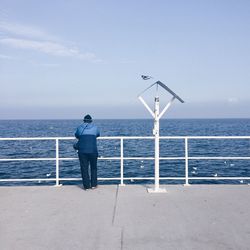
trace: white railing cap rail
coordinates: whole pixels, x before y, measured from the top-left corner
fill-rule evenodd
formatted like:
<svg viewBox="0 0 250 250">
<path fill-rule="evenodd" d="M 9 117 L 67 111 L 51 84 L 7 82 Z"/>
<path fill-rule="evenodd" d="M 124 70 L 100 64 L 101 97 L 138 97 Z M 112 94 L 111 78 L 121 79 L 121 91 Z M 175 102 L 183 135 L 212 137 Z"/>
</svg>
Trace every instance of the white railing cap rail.
<svg viewBox="0 0 250 250">
<path fill-rule="evenodd" d="M 207 139 L 250 139 L 250 136 L 160 136 L 161 139 Z M 77 139 L 74 137 L 7 137 L 5 138 L 0 138 L 0 141 L 4 141 L 7 140 L 11 141 L 20 140 L 65 140 L 70 140 Z M 98 137 L 98 139 L 112 140 L 117 139 L 129 139 L 154 139 L 154 137 L 152 136 L 101 136 L 103 137 Z"/>
<path fill-rule="evenodd" d="M 68 140 L 77 139 L 74 137 L 11 137 L 7 138 L 7 137 L 5 138 L 0 138 L 0 140 L 58 140 L 56 139 L 63 140 Z M 121 139 L 154 139 L 154 137 L 152 136 L 102 136 L 104 137 L 99 137 L 96 139 L 108 139 L 106 140 L 113 139 L 111 140 L 118 139 L 116 140 Z"/>
</svg>

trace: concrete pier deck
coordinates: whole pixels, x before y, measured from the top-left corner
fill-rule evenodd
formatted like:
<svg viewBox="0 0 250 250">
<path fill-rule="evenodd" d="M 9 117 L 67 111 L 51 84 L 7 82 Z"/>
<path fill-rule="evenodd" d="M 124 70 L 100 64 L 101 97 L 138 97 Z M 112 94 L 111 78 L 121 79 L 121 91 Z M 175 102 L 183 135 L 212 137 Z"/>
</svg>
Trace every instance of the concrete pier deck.
<svg viewBox="0 0 250 250">
<path fill-rule="evenodd" d="M 137 185 L 128 185 L 124 187 L 113 185 L 106 185 L 95 190 L 85 191 L 76 186 L 51 187 L 47 186 L 19 187 L 0 187 L 0 249 L 6 250 L 67 249 L 103 249 L 107 250 L 120 249 L 200 249 L 250 249 L 250 185 L 194 185 L 189 187 L 177 186 L 165 186 L 168 192 L 159 194 L 148 194 L 145 186 Z"/>
</svg>

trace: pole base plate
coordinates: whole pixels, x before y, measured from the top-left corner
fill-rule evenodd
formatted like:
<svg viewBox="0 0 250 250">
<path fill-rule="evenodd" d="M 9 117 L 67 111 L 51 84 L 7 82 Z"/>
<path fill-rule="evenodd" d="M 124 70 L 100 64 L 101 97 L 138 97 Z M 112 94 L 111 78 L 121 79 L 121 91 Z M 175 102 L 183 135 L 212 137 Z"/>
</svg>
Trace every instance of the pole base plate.
<svg viewBox="0 0 250 250">
<path fill-rule="evenodd" d="M 167 193 L 167 190 L 164 188 L 149 188 L 147 189 L 148 193 Z"/>
<path fill-rule="evenodd" d="M 61 184 L 55 184 L 54 187 L 61 187 L 63 185 Z"/>
</svg>

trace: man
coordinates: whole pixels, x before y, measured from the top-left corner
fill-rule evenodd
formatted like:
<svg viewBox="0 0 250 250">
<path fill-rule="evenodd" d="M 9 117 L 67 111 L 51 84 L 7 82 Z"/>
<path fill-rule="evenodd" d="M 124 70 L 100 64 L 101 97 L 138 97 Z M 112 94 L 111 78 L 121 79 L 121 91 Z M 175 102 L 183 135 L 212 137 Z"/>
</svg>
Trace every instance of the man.
<svg viewBox="0 0 250 250">
<path fill-rule="evenodd" d="M 80 163 L 81 168 L 81 172 L 83 184 L 84 189 L 87 190 L 91 188 L 93 189 L 97 187 L 97 159 L 98 157 L 97 142 L 96 138 L 100 136 L 100 133 L 98 128 L 92 122 L 92 118 L 89 114 L 84 117 L 84 123 L 78 127 L 75 133 L 75 137 L 79 140 L 78 143 L 78 155 Z M 90 171 L 91 179 L 89 176 L 89 164 L 90 166 Z"/>
</svg>

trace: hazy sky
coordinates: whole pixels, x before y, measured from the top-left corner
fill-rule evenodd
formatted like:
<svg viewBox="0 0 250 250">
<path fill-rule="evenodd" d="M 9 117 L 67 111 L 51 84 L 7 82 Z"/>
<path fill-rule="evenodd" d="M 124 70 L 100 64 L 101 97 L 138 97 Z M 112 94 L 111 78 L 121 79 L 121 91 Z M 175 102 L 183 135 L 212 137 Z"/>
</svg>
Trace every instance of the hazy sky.
<svg viewBox="0 0 250 250">
<path fill-rule="evenodd" d="M 139 0 L 114 1 L 54 0 L 33 1 L 25 0 L 0 0 L 0 119 L 55 118 L 81 118 L 84 114 L 89 113 L 96 118 L 150 118 L 148 112 L 137 99 L 137 94 L 154 81 L 142 81 L 140 74 L 152 75 L 155 81 L 159 79 L 185 100 L 185 104 L 175 103 L 163 118 L 201 118 L 250 117 L 250 1 L 234 0 L 197 1 Z M 170 98 L 163 93 L 161 98 L 163 104 Z M 154 90 L 148 93 L 148 100 L 153 100 Z"/>
</svg>

